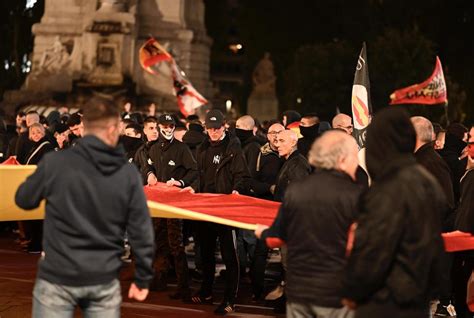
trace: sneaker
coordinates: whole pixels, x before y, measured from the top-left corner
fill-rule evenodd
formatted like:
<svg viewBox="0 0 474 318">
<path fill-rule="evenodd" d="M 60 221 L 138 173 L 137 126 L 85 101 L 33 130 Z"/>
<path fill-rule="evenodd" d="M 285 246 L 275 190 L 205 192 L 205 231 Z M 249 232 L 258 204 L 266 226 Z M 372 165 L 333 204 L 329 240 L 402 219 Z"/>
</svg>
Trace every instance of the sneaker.
<svg viewBox="0 0 474 318">
<path fill-rule="evenodd" d="M 456 312 L 454 307 L 452 304 L 446 305 L 442 305 L 440 302 L 437 306 L 436 311 L 433 316 L 434 318 L 439 317 L 456 317 Z"/>
<path fill-rule="evenodd" d="M 230 302 L 224 301 L 214 310 L 214 313 L 217 315 L 222 315 L 222 316 L 235 311 L 235 306 L 234 304 Z"/>
<path fill-rule="evenodd" d="M 205 296 L 199 293 L 198 293 L 191 297 L 191 302 L 195 304 L 213 304 L 213 299 L 212 295 L 208 296 Z"/>
</svg>

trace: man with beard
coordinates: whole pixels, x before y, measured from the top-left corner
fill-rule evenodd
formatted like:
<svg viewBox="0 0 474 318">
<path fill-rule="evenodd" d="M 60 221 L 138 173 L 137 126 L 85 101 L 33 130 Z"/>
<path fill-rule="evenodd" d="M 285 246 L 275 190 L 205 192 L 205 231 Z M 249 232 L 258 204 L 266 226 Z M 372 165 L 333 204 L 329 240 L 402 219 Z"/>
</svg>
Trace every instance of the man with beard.
<svg viewBox="0 0 474 318">
<path fill-rule="evenodd" d="M 153 144 L 150 149 L 148 162 L 152 164 L 147 166 L 147 170 L 148 179 L 152 181 L 148 183 L 153 186 L 157 182 L 165 182 L 169 186 L 174 186 L 182 188 L 195 185 L 197 175 L 197 168 L 196 163 L 189 149 L 185 144 L 174 138 L 175 121 L 170 114 L 163 114 L 158 118 L 159 136 L 157 142 Z M 157 218 L 154 220 L 155 232 L 156 253 L 155 268 L 155 277 L 152 289 L 158 290 L 167 288 L 167 273 L 169 269 L 168 258 L 168 254 L 171 254 L 173 258 L 178 282 L 178 291 L 169 297 L 175 299 L 190 300 L 190 296 L 187 261 L 183 243 L 182 219 Z"/>
<path fill-rule="evenodd" d="M 351 308 L 356 309 L 355 317 L 416 318 L 428 316 L 430 300 L 434 297 L 433 293 L 442 287 L 444 247 L 441 235 L 441 217 L 448 207 L 439 183 L 423 167 L 417 164 L 413 156 L 416 140 L 416 133 L 406 112 L 398 108 L 386 108 L 376 114 L 367 131 L 367 150 L 366 155 L 367 167 L 374 183 L 363 196 L 360 203 L 360 212 L 355 233 L 354 245 L 348 261 L 344 280 L 343 303 Z"/>
<path fill-rule="evenodd" d="M 300 133 L 303 137 L 298 140 L 298 149 L 303 156 L 306 157 L 308 156 L 308 153 L 314 141 L 319 135 L 319 130 L 320 124 L 319 119 L 316 114 L 307 114 L 301 118 L 300 123 Z"/>
<path fill-rule="evenodd" d="M 249 174 L 246 161 L 237 138 L 231 136 L 226 132 L 224 115 L 218 110 L 210 110 L 206 115 L 205 124 L 208 137 L 197 149 L 197 160 L 199 175 L 199 192 L 210 193 L 234 194 L 247 193 Z M 216 314 L 223 315 L 233 312 L 239 283 L 239 265 L 237 257 L 235 229 L 224 225 L 206 222 L 201 222 L 197 227 L 198 235 L 201 246 L 201 257 L 203 265 L 203 280 L 200 290 L 191 300 L 195 303 L 213 303 L 212 290 L 215 272 L 215 250 L 217 238 L 219 239 L 222 257 L 226 267 L 224 298 L 223 302 L 214 310 Z"/>
</svg>

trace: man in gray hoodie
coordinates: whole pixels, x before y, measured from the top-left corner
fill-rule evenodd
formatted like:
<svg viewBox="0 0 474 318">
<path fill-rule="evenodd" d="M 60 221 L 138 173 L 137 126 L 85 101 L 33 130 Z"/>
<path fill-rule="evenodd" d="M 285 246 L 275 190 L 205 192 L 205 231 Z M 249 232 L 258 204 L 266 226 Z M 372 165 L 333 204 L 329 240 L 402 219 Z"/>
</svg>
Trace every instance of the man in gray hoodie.
<svg viewBox="0 0 474 318">
<path fill-rule="evenodd" d="M 87 317 L 120 317 L 121 294 L 118 276 L 122 263 L 120 257 L 123 251 L 123 238 L 126 229 L 135 256 L 136 264 L 135 281 L 130 285 L 129 297 L 141 301 L 145 299 L 148 293 L 148 285 L 153 276 L 153 231 L 140 176 L 135 166 L 127 162 L 122 145 L 117 147 L 119 135 L 119 110 L 111 103 L 104 100 L 91 100 L 85 108 L 83 120 L 86 136 L 78 141 L 76 146 L 66 150 L 47 154 L 40 163 L 35 171 L 19 188 L 16 194 L 16 203 L 23 209 L 37 208 L 42 200 L 46 200 L 42 256 L 39 261 L 37 278 L 33 293 L 33 317 L 73 317 L 75 307 L 79 307 Z"/>
</svg>

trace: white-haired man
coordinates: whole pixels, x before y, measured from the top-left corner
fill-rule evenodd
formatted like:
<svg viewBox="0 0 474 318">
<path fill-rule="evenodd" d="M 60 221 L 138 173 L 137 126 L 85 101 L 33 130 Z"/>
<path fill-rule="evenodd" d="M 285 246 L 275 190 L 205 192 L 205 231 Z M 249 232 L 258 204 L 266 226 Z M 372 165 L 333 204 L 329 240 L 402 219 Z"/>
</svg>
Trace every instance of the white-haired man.
<svg viewBox="0 0 474 318">
<path fill-rule="evenodd" d="M 259 224 L 255 233 L 267 242 L 270 247 L 275 247 L 285 241 L 288 249 L 288 264 L 286 292 L 287 296 L 287 317 L 336 317 L 341 318 L 352 317 L 352 312 L 341 305 L 343 272 L 346 262 L 346 246 L 349 228 L 355 219 L 357 211 L 356 207 L 362 188 L 355 183 L 355 175 L 358 164 L 358 148 L 354 139 L 340 131 L 328 131 L 316 140 L 309 153 L 309 161 L 316 169 L 314 173 L 303 181 L 291 184 L 287 190 L 277 217 L 270 229 Z"/>
</svg>

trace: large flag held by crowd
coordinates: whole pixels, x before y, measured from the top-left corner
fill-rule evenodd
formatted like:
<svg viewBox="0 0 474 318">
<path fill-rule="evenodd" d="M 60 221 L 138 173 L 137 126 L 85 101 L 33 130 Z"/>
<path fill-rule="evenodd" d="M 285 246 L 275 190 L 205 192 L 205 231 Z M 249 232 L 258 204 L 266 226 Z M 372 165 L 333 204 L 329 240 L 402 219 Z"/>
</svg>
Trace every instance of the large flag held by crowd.
<svg viewBox="0 0 474 318">
<path fill-rule="evenodd" d="M 367 127 L 369 124 L 372 111 L 370 95 L 370 84 L 367 60 L 366 44 L 364 41 L 363 46 L 358 58 L 352 91 L 352 101 L 351 99 L 353 121 L 354 127 L 353 134 L 361 150 L 365 148 L 366 132 Z"/>
<path fill-rule="evenodd" d="M 436 63 L 434 71 L 428 79 L 421 83 L 412 85 L 408 87 L 396 90 L 390 95 L 391 105 L 400 104 L 420 104 L 431 105 L 444 103 L 448 103 L 447 94 L 447 90 L 443 70 L 439 57 L 436 57 Z"/>
<path fill-rule="evenodd" d="M 182 114 L 186 116 L 193 114 L 197 108 L 208 103 L 208 101 L 197 91 L 186 77 L 184 72 L 179 67 L 174 59 L 160 43 L 153 38 L 151 38 L 139 49 L 139 56 L 140 64 L 144 70 L 156 76 L 160 76 L 160 68 L 166 65 L 171 72 L 173 93 L 177 98 L 177 103 Z"/>
</svg>

